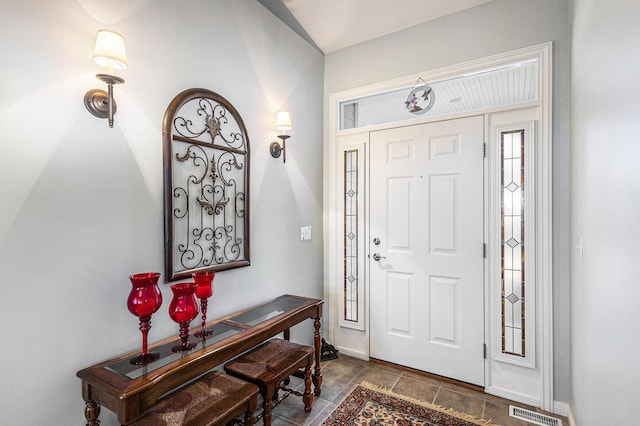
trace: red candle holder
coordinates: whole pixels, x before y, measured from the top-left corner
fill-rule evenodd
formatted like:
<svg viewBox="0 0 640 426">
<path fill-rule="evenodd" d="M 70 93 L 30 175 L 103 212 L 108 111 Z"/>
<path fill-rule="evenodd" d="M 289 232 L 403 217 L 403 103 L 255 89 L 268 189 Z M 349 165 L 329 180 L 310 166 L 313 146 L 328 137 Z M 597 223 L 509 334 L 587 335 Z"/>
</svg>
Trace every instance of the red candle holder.
<svg viewBox="0 0 640 426">
<path fill-rule="evenodd" d="M 212 271 L 202 271 L 191 274 L 197 286 L 196 291 L 196 295 L 200 300 L 202 319 L 201 330 L 194 333 L 194 336 L 204 338 L 213 334 L 213 332 L 205 329 L 207 313 L 208 298 L 212 296 L 213 292 L 212 283 L 216 273 Z"/>
<path fill-rule="evenodd" d="M 189 324 L 198 314 L 198 304 L 195 296 L 195 292 L 197 287 L 196 283 L 181 283 L 172 285 L 171 289 L 173 293 L 173 298 L 169 307 L 169 314 L 172 319 L 180 325 L 180 330 L 179 335 L 181 339 L 181 343 L 173 346 L 171 351 L 175 352 L 188 351 L 197 345 L 193 342 L 188 342 L 189 330 Z"/>
<path fill-rule="evenodd" d="M 132 288 L 127 301 L 128 310 L 133 314 L 139 317 L 139 328 L 142 334 L 142 353 L 130 359 L 131 364 L 142 365 L 157 359 L 160 355 L 157 353 L 149 353 L 147 341 L 149 331 L 151 327 L 151 315 L 159 309 L 162 303 L 162 295 L 157 285 L 158 278 L 160 277 L 160 273 L 154 272 L 133 274 L 129 278 L 132 284 Z"/>
</svg>

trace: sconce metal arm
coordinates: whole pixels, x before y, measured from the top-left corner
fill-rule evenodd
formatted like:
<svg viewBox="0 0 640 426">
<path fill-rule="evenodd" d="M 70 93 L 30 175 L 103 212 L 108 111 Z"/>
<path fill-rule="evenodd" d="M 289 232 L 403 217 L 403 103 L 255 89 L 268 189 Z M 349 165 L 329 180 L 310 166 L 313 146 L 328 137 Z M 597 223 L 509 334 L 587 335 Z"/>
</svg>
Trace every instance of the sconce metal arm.
<svg viewBox="0 0 640 426">
<path fill-rule="evenodd" d="M 84 97 L 84 102 L 85 106 L 90 113 L 99 118 L 108 118 L 109 123 L 109 127 L 113 127 L 115 113 L 117 109 L 117 105 L 113 96 L 113 85 L 124 83 L 124 79 L 119 77 L 107 74 L 97 74 L 96 78 L 106 83 L 108 87 L 108 92 L 98 89 L 94 89 L 87 92 Z"/>
<path fill-rule="evenodd" d="M 282 134 L 276 136 L 282 140 L 282 146 L 277 142 L 272 142 L 270 146 L 270 152 L 273 158 L 278 158 L 282 153 L 283 157 L 283 162 L 286 163 L 286 141 L 291 135 Z"/>
</svg>

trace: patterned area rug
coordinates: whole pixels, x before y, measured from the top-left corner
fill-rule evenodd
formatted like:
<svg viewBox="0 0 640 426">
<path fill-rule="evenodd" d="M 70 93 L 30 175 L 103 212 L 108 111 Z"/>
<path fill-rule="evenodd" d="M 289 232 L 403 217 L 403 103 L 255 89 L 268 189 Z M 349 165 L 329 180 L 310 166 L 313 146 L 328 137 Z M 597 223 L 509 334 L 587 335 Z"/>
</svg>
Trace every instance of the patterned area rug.
<svg viewBox="0 0 640 426">
<path fill-rule="evenodd" d="M 375 426 L 379 425 L 418 426 L 457 426 L 490 425 L 490 421 L 480 420 L 468 415 L 439 407 L 428 403 L 405 397 L 367 383 L 363 382 L 352 391 L 324 422 L 324 426 L 351 425 L 357 426 L 366 425 Z"/>
</svg>

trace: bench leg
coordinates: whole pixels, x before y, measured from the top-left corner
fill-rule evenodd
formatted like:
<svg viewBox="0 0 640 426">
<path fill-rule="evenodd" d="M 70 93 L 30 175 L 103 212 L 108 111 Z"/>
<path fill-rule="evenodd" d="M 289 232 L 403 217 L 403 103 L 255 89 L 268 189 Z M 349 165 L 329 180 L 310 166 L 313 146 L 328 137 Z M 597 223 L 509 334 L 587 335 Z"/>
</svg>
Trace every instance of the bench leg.
<svg viewBox="0 0 640 426">
<path fill-rule="evenodd" d="M 257 402 L 257 396 L 252 396 L 247 403 L 247 410 L 244 417 L 244 422 L 245 426 L 250 426 L 254 425 L 256 420 L 254 414 L 256 408 Z"/>
<path fill-rule="evenodd" d="M 253 411 L 245 413 L 244 420 L 244 422 L 245 426 L 251 426 L 255 424 L 255 417 Z"/>
<path fill-rule="evenodd" d="M 305 390 L 303 396 L 303 400 L 306 412 L 310 412 L 312 409 L 312 405 L 314 397 L 311 391 L 311 360 L 307 365 L 304 370 L 304 376 Z"/>
<path fill-rule="evenodd" d="M 272 417 L 272 410 L 274 406 L 273 397 L 275 393 L 276 389 L 273 385 L 265 387 L 262 393 L 263 401 L 263 410 L 262 417 L 264 426 L 270 426 Z"/>
</svg>

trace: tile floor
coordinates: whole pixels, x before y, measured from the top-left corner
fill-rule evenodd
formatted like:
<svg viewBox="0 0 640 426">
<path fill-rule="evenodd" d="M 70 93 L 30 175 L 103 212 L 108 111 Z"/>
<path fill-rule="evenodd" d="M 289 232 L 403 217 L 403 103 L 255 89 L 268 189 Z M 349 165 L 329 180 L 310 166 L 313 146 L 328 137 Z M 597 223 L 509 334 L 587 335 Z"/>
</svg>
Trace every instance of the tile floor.
<svg viewBox="0 0 640 426">
<path fill-rule="evenodd" d="M 432 403 L 466 413 L 479 418 L 492 419 L 493 423 L 504 426 L 531 426 L 532 424 L 509 417 L 508 408 L 510 404 L 551 415 L 561 419 L 564 426 L 569 424 L 566 418 L 555 415 L 470 389 L 385 365 L 360 360 L 340 354 L 338 359 L 322 363 L 322 373 L 323 379 L 321 396 L 314 399 L 313 410 L 309 413 L 305 413 L 301 398 L 291 395 L 273 410 L 272 425 L 277 426 L 306 425 L 313 426 L 320 425 L 352 389 L 363 381 L 384 387 L 396 393 Z M 302 380 L 293 377 L 290 387 L 303 388 Z M 261 426 L 261 420 L 255 424 Z"/>
</svg>

